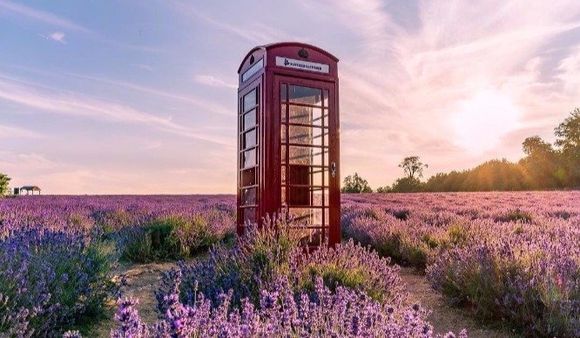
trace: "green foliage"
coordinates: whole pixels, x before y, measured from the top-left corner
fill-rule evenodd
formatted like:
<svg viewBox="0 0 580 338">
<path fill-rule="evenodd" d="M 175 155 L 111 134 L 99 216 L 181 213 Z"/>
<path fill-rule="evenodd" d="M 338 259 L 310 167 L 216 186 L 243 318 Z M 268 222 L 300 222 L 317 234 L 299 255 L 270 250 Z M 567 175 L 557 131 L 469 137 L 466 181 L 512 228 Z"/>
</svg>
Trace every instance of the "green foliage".
<svg viewBox="0 0 580 338">
<path fill-rule="evenodd" d="M 7 195 L 9 192 L 9 183 L 11 179 L 11 178 L 6 175 L 2 173 L 0 173 L 0 197 L 3 196 Z"/>
<path fill-rule="evenodd" d="M 577 150 L 580 146 L 580 108 L 576 108 L 573 112 L 571 112 L 569 117 L 564 120 L 555 130 L 555 134 L 558 138 L 556 142 L 556 145 L 563 148 L 563 150 Z"/>
<path fill-rule="evenodd" d="M 555 134 L 557 138 L 556 145 L 560 147 L 561 167 L 558 176 L 564 180 L 567 187 L 580 187 L 580 108 L 576 108 L 555 130 Z"/>
<path fill-rule="evenodd" d="M 26 263 L 21 265 L 18 272 L 20 280 L 13 274 L 0 274 L 0 294 L 4 303 L 0 305 L 0 316 L 5 319 L 12 315 L 23 315 L 23 319 L 27 319 L 27 333 L 36 330 L 34 336 L 53 336 L 42 332 L 53 324 L 57 332 L 74 325 L 82 326 L 103 318 L 106 314 L 106 303 L 110 296 L 118 291 L 118 286 L 112 279 L 112 270 L 115 264 L 114 253 L 114 246 L 104 242 L 94 241 L 89 243 L 45 242 L 42 239 L 36 242 L 28 243 L 28 251 L 16 253 L 16 259 L 22 259 L 18 255 L 26 256 Z M 34 300 L 29 294 L 34 294 L 44 293 L 43 303 L 30 303 Z M 9 329 L 5 325 L 10 323 L 0 322 L 0 337 Z M 2 313 L 6 311 L 16 311 L 17 308 L 24 312 L 17 313 Z"/>
<path fill-rule="evenodd" d="M 471 264 L 451 264 L 447 266 L 443 273 L 438 289 L 450 298 L 451 302 L 459 305 L 468 306 L 476 317 L 490 322 L 505 321 L 509 319 L 510 323 L 520 330 L 526 330 L 530 336 L 551 337 L 559 336 L 566 337 L 578 336 L 575 332 L 574 317 L 568 310 L 560 308 L 565 298 L 572 297 L 578 297 L 578 293 L 570 295 L 563 294 L 561 289 L 554 283 L 540 281 L 536 282 L 530 272 L 530 266 L 541 262 L 545 258 L 538 254 L 529 254 L 529 259 L 521 259 L 515 260 L 485 253 L 477 257 L 477 263 Z M 528 281 L 530 286 L 526 288 L 519 288 L 513 284 L 514 280 L 524 283 Z M 526 326 L 533 322 L 533 330 Z M 468 261 L 475 260 L 469 256 Z M 502 300 L 498 306 L 498 299 Z"/>
<path fill-rule="evenodd" d="M 525 139 L 522 145 L 523 150 L 526 155 L 519 163 L 526 175 L 526 185 L 531 188 L 557 188 L 562 187 L 564 178 L 559 170 L 560 164 L 560 160 L 557 152 L 552 147 L 552 145 L 544 141 L 539 136 L 533 136 Z"/>
<path fill-rule="evenodd" d="M 494 191 L 498 190 L 503 191 L 515 191 L 528 189 L 528 185 L 526 185 L 526 175 L 523 168 L 519 165 L 503 159 L 501 160 L 492 160 L 484 163 L 472 169 L 459 172 L 455 171 L 448 173 L 439 173 L 431 177 L 424 185 L 424 190 L 433 192 L 438 191 Z"/>
<path fill-rule="evenodd" d="M 530 213 L 517 209 L 515 210 L 510 211 L 504 215 L 499 216 L 501 217 L 496 218 L 496 221 L 507 222 L 512 222 L 531 223 L 532 219 L 532 217 Z"/>
<path fill-rule="evenodd" d="M 343 182 L 342 192 L 347 193 L 371 193 L 372 191 L 371 187 L 369 186 L 368 181 L 359 176 L 356 172 L 352 176 L 350 175 L 345 178 Z"/>
<path fill-rule="evenodd" d="M 378 187 L 376 190 L 377 193 L 387 193 L 392 192 L 390 187 L 389 186 L 386 186 L 382 187 Z"/>
<path fill-rule="evenodd" d="M 180 259 L 192 256 L 206 249 L 213 244 L 221 240 L 211 232 L 206 220 L 203 217 L 194 215 L 190 217 L 167 217 L 154 220 L 140 228 L 135 230 L 129 235 L 126 243 L 123 247 L 121 257 L 126 260 L 134 262 L 148 262 L 160 260 L 169 260 Z"/>
<path fill-rule="evenodd" d="M 291 233 L 281 220 L 267 220 L 267 224 L 260 229 L 256 227 L 248 227 L 242 237 L 238 237 L 237 241 L 233 247 L 223 244 L 213 246 L 207 259 L 196 262 L 190 267 L 181 266 L 184 279 L 181 285 L 182 294 L 186 294 L 191 291 L 197 289 L 215 302 L 220 302 L 217 298 L 220 292 L 227 290 L 232 290 L 233 296 L 233 303 L 239 305 L 242 298 L 248 298 L 257 305 L 259 299 L 261 287 L 274 282 L 276 276 L 290 274 L 290 255 L 293 249 L 299 246 L 300 239 L 295 233 Z"/>
<path fill-rule="evenodd" d="M 391 303 L 399 300 L 403 293 L 403 286 L 397 273 L 398 268 L 390 266 L 390 258 L 382 258 L 374 251 L 356 244 L 352 241 L 340 244 L 335 248 L 321 247 L 311 252 L 302 244 L 300 231 L 292 231 L 282 219 L 274 221 L 268 220 L 267 224 L 261 228 L 248 228 L 243 237 L 238 238 L 238 242 L 232 248 L 222 244 L 214 246 L 206 260 L 196 262 L 191 266 L 182 265 L 180 271 L 184 277 L 180 287 L 183 294 L 200 291 L 214 301 L 220 301 L 216 298 L 222 290 L 232 290 L 233 304 L 239 305 L 242 298 L 249 298 L 254 304 L 258 304 L 261 289 L 276 282 L 279 277 L 287 277 L 291 282 L 295 292 L 314 291 L 316 277 L 322 277 L 326 286 L 334 291 L 338 285 L 364 291 L 374 299 Z"/>
<path fill-rule="evenodd" d="M 447 232 L 449 243 L 453 246 L 460 246 L 467 242 L 469 238 L 469 234 L 465 226 L 460 224 L 453 224 L 448 227 Z"/>
<path fill-rule="evenodd" d="M 392 272 L 398 272 L 398 268 L 390 267 L 390 258 L 382 258 L 370 248 L 362 247 L 351 240 L 335 248 L 322 247 L 309 255 L 300 256 L 300 262 L 296 265 L 300 273 L 295 275 L 297 288 L 295 291 L 314 291 L 315 282 L 317 278 L 321 277 L 328 288 L 333 291 L 339 286 L 363 291 L 372 298 L 380 302 L 386 302 L 392 304 L 398 301 L 402 295 L 402 288 L 398 280 L 398 276 Z"/>
<path fill-rule="evenodd" d="M 423 190 L 423 183 L 419 179 L 412 177 L 404 177 L 396 180 L 392 187 L 390 188 L 390 192 L 419 192 Z"/>
</svg>

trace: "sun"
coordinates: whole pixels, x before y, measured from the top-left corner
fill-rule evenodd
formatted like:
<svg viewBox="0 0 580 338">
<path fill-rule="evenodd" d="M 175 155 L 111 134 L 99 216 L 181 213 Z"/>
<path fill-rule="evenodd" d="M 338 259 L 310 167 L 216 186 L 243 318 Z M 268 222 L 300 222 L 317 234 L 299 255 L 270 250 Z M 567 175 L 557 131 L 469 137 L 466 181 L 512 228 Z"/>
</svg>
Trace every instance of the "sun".
<svg viewBox="0 0 580 338">
<path fill-rule="evenodd" d="M 470 98 L 459 103 L 456 110 L 451 116 L 451 125 L 455 134 L 455 138 L 454 143 L 467 150 L 474 153 L 483 153 L 490 150 L 499 145 L 502 137 L 508 133 L 518 128 L 521 112 L 509 96 L 496 90 L 482 90 Z"/>
</svg>

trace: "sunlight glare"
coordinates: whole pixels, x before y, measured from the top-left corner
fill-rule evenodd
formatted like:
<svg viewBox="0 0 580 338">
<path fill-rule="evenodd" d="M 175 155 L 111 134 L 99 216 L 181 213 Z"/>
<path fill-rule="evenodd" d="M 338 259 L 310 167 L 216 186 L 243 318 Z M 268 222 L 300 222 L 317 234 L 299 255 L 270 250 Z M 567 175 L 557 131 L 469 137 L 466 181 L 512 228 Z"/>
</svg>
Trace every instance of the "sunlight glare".
<svg viewBox="0 0 580 338">
<path fill-rule="evenodd" d="M 519 110 L 508 96 L 496 90 L 485 90 L 478 93 L 472 97 L 459 103 L 458 108 L 451 116 L 451 124 L 455 133 L 455 142 L 458 146 L 475 153 L 482 153 L 492 149 L 499 144 L 502 137 L 518 127 L 521 114 Z"/>
</svg>

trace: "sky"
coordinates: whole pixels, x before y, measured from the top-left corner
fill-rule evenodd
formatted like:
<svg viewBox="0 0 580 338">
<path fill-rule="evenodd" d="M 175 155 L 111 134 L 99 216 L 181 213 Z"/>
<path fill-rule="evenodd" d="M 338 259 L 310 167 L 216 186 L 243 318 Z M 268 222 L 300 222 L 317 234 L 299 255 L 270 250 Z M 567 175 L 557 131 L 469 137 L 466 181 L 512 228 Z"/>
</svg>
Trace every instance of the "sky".
<svg viewBox="0 0 580 338">
<path fill-rule="evenodd" d="M 577 0 L 525 1 L 381 1 L 377 0 L 333 1 L 288 0 L 284 1 L 178 1 L 172 0 L 124 1 L 12 1 L 0 0 L 0 171 L 12 177 L 12 186 L 39 185 L 46 194 L 152 194 L 235 193 L 236 176 L 236 104 L 237 68 L 244 55 L 255 45 L 281 41 L 300 41 L 316 45 L 339 57 L 341 132 L 341 175 L 359 172 L 374 188 L 389 184 L 403 173 L 397 166 L 404 156 L 419 155 L 429 166 L 424 175 L 456 169 L 467 169 L 492 158 L 520 159 L 523 138 L 536 135 L 553 142 L 553 130 L 580 102 L 580 4 Z"/>
</svg>

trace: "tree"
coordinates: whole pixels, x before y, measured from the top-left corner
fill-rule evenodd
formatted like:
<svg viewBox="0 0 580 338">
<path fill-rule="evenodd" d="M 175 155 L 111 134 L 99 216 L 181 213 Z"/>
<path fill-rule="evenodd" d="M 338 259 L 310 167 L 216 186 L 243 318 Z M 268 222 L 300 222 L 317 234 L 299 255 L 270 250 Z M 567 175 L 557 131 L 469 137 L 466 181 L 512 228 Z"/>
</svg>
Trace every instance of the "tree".
<svg viewBox="0 0 580 338">
<path fill-rule="evenodd" d="M 552 145 L 542 140 L 539 136 L 533 136 L 525 139 L 522 144 L 523 152 L 528 156 L 542 156 L 548 154 L 553 153 Z"/>
<path fill-rule="evenodd" d="M 9 190 L 9 186 L 8 185 L 11 179 L 6 175 L 2 173 L 0 173 L 0 196 L 4 196 L 8 194 Z"/>
<path fill-rule="evenodd" d="M 403 169 L 405 174 L 407 178 L 412 179 L 419 178 L 423 176 L 423 170 L 429 166 L 421 162 L 419 156 L 411 156 L 409 157 L 405 157 L 399 165 L 399 167 Z"/>
<path fill-rule="evenodd" d="M 423 190 L 423 183 L 419 179 L 412 177 L 404 177 L 396 180 L 390 190 L 392 192 L 418 192 Z"/>
<path fill-rule="evenodd" d="M 562 165 L 565 178 L 565 185 L 569 187 L 580 187 L 580 109 L 576 108 L 555 130 L 555 134 L 557 138 L 556 144 L 561 150 Z"/>
<path fill-rule="evenodd" d="M 577 152 L 580 148 L 580 108 L 576 108 L 573 112 L 571 112 L 569 117 L 564 120 L 555 130 L 555 134 L 558 138 L 555 144 L 560 147 L 565 151 L 574 150 Z"/>
<path fill-rule="evenodd" d="M 520 160 L 520 164 L 527 174 L 528 179 L 527 186 L 534 188 L 551 188 L 560 187 L 562 184 L 561 170 L 559 170 L 559 158 L 558 154 L 553 148 L 551 144 L 544 141 L 539 136 L 527 137 L 522 144 L 523 151 L 527 156 Z"/>
<path fill-rule="evenodd" d="M 369 186 L 368 181 L 359 176 L 356 172 L 352 176 L 350 175 L 344 178 L 342 192 L 347 193 L 371 193 L 372 191 L 371 187 Z"/>
<path fill-rule="evenodd" d="M 382 187 L 378 187 L 376 190 L 377 193 L 390 193 L 391 191 L 391 187 L 387 185 L 387 186 Z"/>
</svg>

